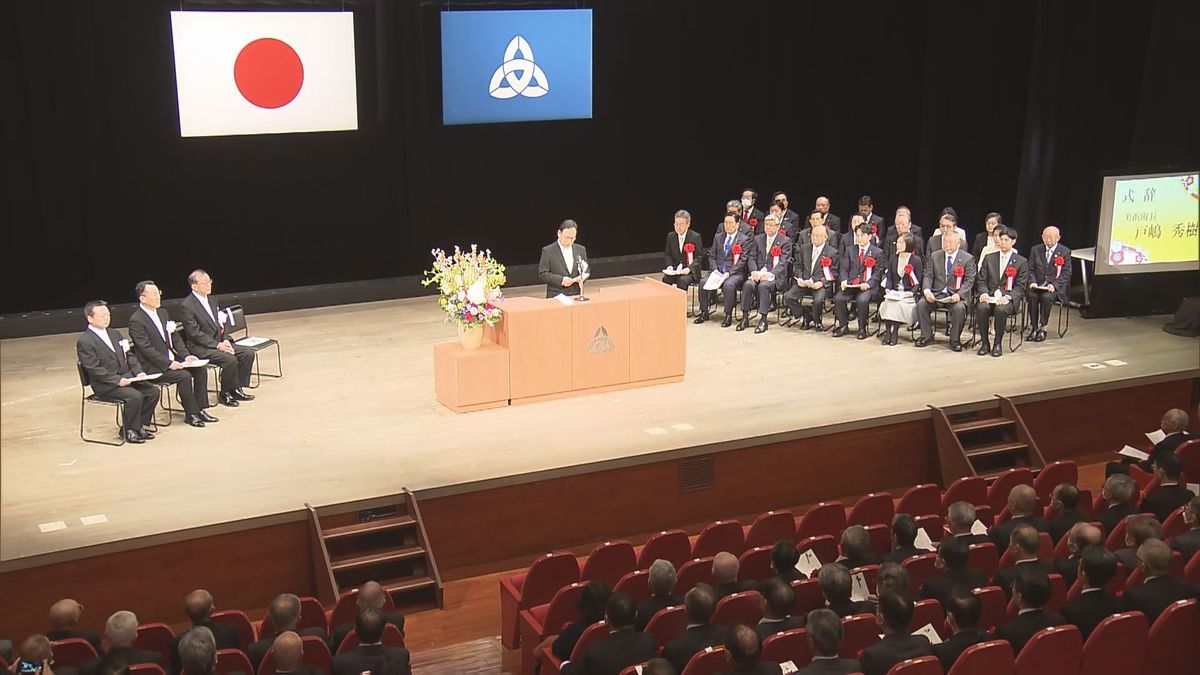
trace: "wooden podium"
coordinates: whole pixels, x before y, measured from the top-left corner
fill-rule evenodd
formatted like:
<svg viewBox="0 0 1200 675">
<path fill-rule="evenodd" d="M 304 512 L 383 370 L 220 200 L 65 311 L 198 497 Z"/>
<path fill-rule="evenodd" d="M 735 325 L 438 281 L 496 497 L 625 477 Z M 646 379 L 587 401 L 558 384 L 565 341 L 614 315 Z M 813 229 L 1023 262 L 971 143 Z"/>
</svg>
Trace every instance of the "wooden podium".
<svg viewBox="0 0 1200 675">
<path fill-rule="evenodd" d="M 648 277 L 642 282 L 600 289 L 584 289 L 590 300 L 567 305 L 553 299 L 519 297 L 504 299 L 502 323 L 485 331 L 485 346 L 477 351 L 465 351 L 455 343 L 435 344 L 435 387 L 438 400 L 456 413 L 590 392 L 679 381 L 683 378 L 686 360 L 686 293 Z"/>
</svg>

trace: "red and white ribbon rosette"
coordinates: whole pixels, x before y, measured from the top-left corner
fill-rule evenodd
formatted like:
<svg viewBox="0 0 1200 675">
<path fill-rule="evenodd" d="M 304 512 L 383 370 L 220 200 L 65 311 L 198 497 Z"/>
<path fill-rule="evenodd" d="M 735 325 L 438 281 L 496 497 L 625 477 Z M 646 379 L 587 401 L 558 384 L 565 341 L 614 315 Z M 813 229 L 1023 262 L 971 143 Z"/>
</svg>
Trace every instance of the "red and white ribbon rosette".
<svg viewBox="0 0 1200 675">
<path fill-rule="evenodd" d="M 777 267 L 782 253 L 780 246 L 773 246 L 770 251 L 770 255 L 772 256 L 772 268 Z"/>
<path fill-rule="evenodd" d="M 822 269 L 822 273 L 825 281 L 832 281 L 832 277 L 830 267 L 832 262 L 830 256 L 823 256 L 820 260 L 820 265 Z"/>
<path fill-rule="evenodd" d="M 1054 259 L 1054 263 L 1056 267 L 1056 279 L 1061 276 L 1062 270 L 1065 263 L 1063 256 L 1057 255 Z"/>
<path fill-rule="evenodd" d="M 914 269 L 912 264 L 906 264 L 903 270 L 903 276 L 908 278 L 914 288 L 919 284 L 915 275 Z"/>
<path fill-rule="evenodd" d="M 756 228 L 759 222 L 757 218 L 750 218 L 748 222 L 749 224 L 752 228 Z"/>
<path fill-rule="evenodd" d="M 1005 269 L 1004 273 L 1006 277 L 1006 290 L 1011 292 L 1013 289 L 1014 280 L 1017 273 L 1015 267 L 1010 266 Z"/>
<path fill-rule="evenodd" d="M 731 249 L 731 252 L 733 256 L 733 265 L 736 266 L 741 255 L 743 251 L 741 244 L 734 244 Z"/>
<path fill-rule="evenodd" d="M 961 287 L 965 273 L 965 269 L 961 266 L 956 266 L 953 270 L 953 274 L 955 278 L 955 290 L 957 291 L 961 289 Z"/>
<path fill-rule="evenodd" d="M 689 242 L 690 243 L 685 243 L 683 249 L 686 255 L 687 261 L 687 266 L 690 267 L 693 263 L 695 247 L 694 244 Z"/>
<path fill-rule="evenodd" d="M 876 264 L 876 259 L 873 257 L 866 257 L 863 262 L 865 269 L 863 282 L 865 283 L 869 282 Z"/>
</svg>

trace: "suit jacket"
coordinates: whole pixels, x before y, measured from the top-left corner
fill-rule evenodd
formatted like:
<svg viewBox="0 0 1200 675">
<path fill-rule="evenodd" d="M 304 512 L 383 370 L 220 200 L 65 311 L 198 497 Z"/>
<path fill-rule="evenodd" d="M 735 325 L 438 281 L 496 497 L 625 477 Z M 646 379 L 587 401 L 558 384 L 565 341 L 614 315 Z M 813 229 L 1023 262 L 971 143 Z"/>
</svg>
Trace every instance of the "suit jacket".
<svg viewBox="0 0 1200 675">
<path fill-rule="evenodd" d="M 887 635 L 879 642 L 863 650 L 859 658 L 865 675 L 886 675 L 892 666 L 905 660 L 932 654 L 932 647 L 928 639 L 922 635 L 906 634 L 908 635 Z"/>
<path fill-rule="evenodd" d="M 170 666 L 164 662 L 161 652 L 142 650 L 131 647 L 113 647 L 106 653 L 91 661 L 85 663 L 80 667 L 80 672 L 89 675 L 100 672 L 102 664 L 112 663 L 118 661 L 130 666 L 136 664 L 151 663 L 159 665 L 165 669 Z"/>
<path fill-rule="evenodd" d="M 693 655 L 707 647 L 722 644 L 726 638 L 727 627 L 709 624 L 687 628 L 681 636 L 666 645 L 661 656 L 669 661 L 675 668 L 677 673 L 682 673 L 688 662 Z"/>
<path fill-rule="evenodd" d="M 924 240 L 922 227 L 912 222 L 909 233 L 915 236 L 921 244 L 913 251 L 920 254 L 924 249 L 923 242 Z M 900 236 L 895 224 L 888 226 L 886 233 L 885 240 L 892 240 L 893 242 Z M 894 249 L 885 249 L 890 252 L 894 251 Z"/>
<path fill-rule="evenodd" d="M 682 605 L 683 601 L 681 596 L 673 594 L 666 596 L 652 596 L 638 605 L 635 626 L 636 631 L 644 631 L 646 626 L 656 613 L 668 607 Z"/>
<path fill-rule="evenodd" d="M 714 600 L 718 601 L 723 598 L 736 593 L 754 590 L 758 591 L 758 583 L 748 580 L 747 581 L 727 583 L 723 584 L 716 584 L 713 586 L 714 594 Z"/>
<path fill-rule="evenodd" d="M 915 253 L 910 256 L 906 264 L 912 266 L 912 273 L 916 276 L 917 284 L 913 284 L 909 276 L 904 274 L 902 265 L 900 265 L 898 254 L 892 253 L 889 258 L 884 282 L 884 287 L 890 290 L 910 291 L 919 296 L 924 265 L 921 257 Z"/>
<path fill-rule="evenodd" d="M 246 654 L 254 668 L 256 672 L 263 658 L 273 644 L 274 640 L 282 631 L 277 631 L 275 635 L 264 637 L 250 644 L 246 650 Z M 298 631 L 299 636 L 313 635 L 318 636 L 328 643 L 329 637 L 318 627 L 312 627 Z"/>
<path fill-rule="evenodd" d="M 1067 509 L 1058 513 L 1048 521 L 1049 531 L 1053 542 L 1056 544 L 1067 534 L 1074 525 L 1087 520 L 1078 509 Z"/>
<path fill-rule="evenodd" d="M 46 636 L 51 642 L 73 638 L 80 638 L 86 640 L 91 644 L 98 654 L 103 653 L 103 645 L 99 634 L 92 631 L 68 630 L 53 630 L 46 633 Z M 57 669 L 54 670 L 57 674 Z"/>
<path fill-rule="evenodd" d="M 807 246 L 811 245 L 812 237 L 811 227 L 804 227 L 794 239 L 794 246 Z M 841 243 L 841 236 L 827 228 L 827 240 L 825 245 L 832 251 L 840 251 Z"/>
<path fill-rule="evenodd" d="M 551 644 L 550 649 L 551 653 L 562 661 L 569 660 L 576 644 L 584 632 L 592 623 L 586 619 L 581 617 L 562 628 Z"/>
<path fill-rule="evenodd" d="M 1134 506 L 1127 504 L 1119 504 L 1110 506 L 1099 514 L 1093 516 L 1093 520 L 1100 522 L 1103 525 L 1105 536 L 1112 532 L 1117 525 L 1127 516 L 1135 514 L 1140 512 Z"/>
<path fill-rule="evenodd" d="M 859 248 L 857 243 L 845 248 L 842 252 L 841 268 L 842 272 L 841 279 L 850 284 L 859 283 L 866 283 L 870 286 L 869 291 L 873 294 L 877 291 L 881 283 L 882 278 L 886 271 L 887 260 L 880 248 L 873 243 L 867 245 L 863 262 L 859 261 Z M 867 264 L 866 259 L 875 259 L 875 267 L 871 271 L 870 278 L 866 279 Z"/>
<path fill-rule="evenodd" d="M 709 253 L 709 270 L 715 271 L 729 272 L 733 275 L 748 276 L 748 260 L 752 252 L 753 245 L 752 240 L 740 232 L 736 232 L 732 237 L 730 253 L 726 255 L 724 247 L 728 235 L 723 230 L 715 238 Z M 733 262 L 732 246 L 742 246 L 742 251 L 735 265 Z"/>
<path fill-rule="evenodd" d="M 585 651 L 583 657 L 575 662 L 570 663 L 564 672 L 570 675 L 618 675 L 626 667 L 646 661 L 657 656 L 657 644 L 654 636 L 627 628 L 612 632 L 605 640 L 589 646 Z"/>
<path fill-rule="evenodd" d="M 937 600 L 945 608 L 948 599 L 956 592 L 968 593 L 973 589 L 986 586 L 988 581 L 983 571 L 973 568 L 963 568 L 961 569 L 948 569 L 943 575 L 929 578 L 921 587 L 919 595 L 923 598 L 932 598 Z"/>
<path fill-rule="evenodd" d="M 757 271 L 765 268 L 775 276 L 777 282 L 782 282 L 787 279 L 789 262 L 792 256 L 792 242 L 781 234 L 777 233 L 770 247 L 767 246 L 767 236 L 763 234 L 755 236 L 753 251 L 748 265 L 749 271 Z M 780 251 L 777 262 L 775 262 L 769 248 L 779 247 Z"/>
<path fill-rule="evenodd" d="M 841 235 L 840 249 L 846 250 L 856 246 L 855 230 L 849 230 Z M 886 249 L 882 249 L 884 242 L 882 231 L 877 229 L 876 232 L 871 234 L 869 239 L 869 243 L 876 246 L 889 253 Z"/>
<path fill-rule="evenodd" d="M 987 246 L 991 235 L 985 230 L 977 233 L 969 249 L 971 254 L 977 259 L 981 257 L 983 249 Z"/>
<path fill-rule="evenodd" d="M 995 545 L 998 554 L 1002 555 L 1009 546 L 1012 531 L 1020 524 L 1032 525 L 1039 532 L 1049 532 L 1049 523 L 1043 518 L 1039 516 L 1018 516 L 1012 518 L 1004 523 L 995 526 L 989 532 L 989 540 Z"/>
<path fill-rule="evenodd" d="M 168 371 L 171 361 L 167 355 L 167 342 L 146 313 L 139 306 L 130 317 L 128 330 L 138 359 L 145 366 L 148 373 L 161 373 Z M 166 335 L 170 338 L 174 361 L 182 362 L 191 354 L 186 345 L 181 330 Z M 160 307 L 156 311 L 165 333 L 170 317 L 166 310 Z"/>
<path fill-rule="evenodd" d="M 1046 248 L 1044 244 L 1039 243 L 1031 248 L 1029 260 L 1030 266 L 1030 271 L 1027 283 L 1036 283 L 1041 286 L 1048 282 L 1054 285 L 1055 293 L 1064 304 L 1067 300 L 1072 272 L 1072 265 L 1071 250 L 1061 244 L 1056 244 L 1051 252 L 1051 259 L 1048 265 L 1046 258 Z M 1061 270 L 1053 263 L 1056 257 L 1062 257 L 1063 263 Z"/>
<path fill-rule="evenodd" d="M 1080 559 L 1078 555 L 1071 555 L 1064 559 L 1054 561 L 1055 568 L 1055 572 L 1061 575 L 1067 588 L 1070 589 L 1078 577 L 1078 568 Z"/>
<path fill-rule="evenodd" d="M 966 649 L 973 645 L 990 640 L 990 636 L 985 630 L 975 629 L 963 629 L 940 644 L 932 646 L 932 652 L 940 661 L 944 672 L 948 673 L 955 662 Z"/>
<path fill-rule="evenodd" d="M 213 313 L 209 314 L 194 293 L 190 293 L 180 302 L 180 313 L 184 328 L 184 333 L 190 352 L 198 356 L 206 357 L 215 352 L 218 344 L 227 339 L 227 324 L 223 322 L 218 323 L 222 309 L 217 302 L 215 296 L 209 295 L 208 301 Z"/>
<path fill-rule="evenodd" d="M 779 663 L 771 662 L 758 662 L 749 666 L 735 666 L 731 671 L 725 671 L 726 675 L 733 675 L 737 673 L 749 673 L 755 675 L 782 675 L 781 667 Z"/>
<path fill-rule="evenodd" d="M 684 245 L 693 244 L 692 265 L 687 265 L 687 253 L 680 250 L 678 234 L 673 230 L 667 234 L 664 255 L 664 267 L 677 268 L 680 264 L 688 267 L 690 275 L 694 281 L 700 279 L 703 247 L 700 234 L 689 228 L 684 234 Z"/>
<path fill-rule="evenodd" d="M 990 543 L 991 541 L 986 533 L 977 535 L 968 533 L 963 535 L 947 535 L 950 536 L 957 536 L 969 546 L 984 543 Z"/>
<path fill-rule="evenodd" d="M 1131 571 L 1137 567 L 1136 549 L 1131 547 L 1117 550 L 1113 552 L 1118 562 L 1127 570 Z"/>
<path fill-rule="evenodd" d="M 847 601 L 837 603 L 829 604 L 828 608 L 843 619 L 847 617 L 859 614 L 875 614 L 875 606 L 869 601 Z"/>
<path fill-rule="evenodd" d="M 1052 561 L 1044 560 L 1034 560 L 1036 561 L 1019 562 L 1007 568 L 998 570 L 993 580 L 991 585 L 998 586 L 1004 590 L 1006 597 L 1011 599 L 1012 593 L 1013 583 L 1024 569 L 1033 568 L 1040 568 L 1048 575 L 1057 572 L 1057 568 Z"/>
<path fill-rule="evenodd" d="M 99 397 L 117 388 L 120 378 L 128 378 L 143 371 L 143 366 L 138 360 L 134 351 L 125 352 L 120 343 L 123 339 L 120 333 L 109 327 L 106 331 L 114 349 L 109 349 L 103 340 L 89 329 L 85 330 L 76 341 L 77 359 L 87 373 L 94 393 Z"/>
<path fill-rule="evenodd" d="M 833 238 L 833 233 L 840 234 L 842 231 L 842 227 L 840 218 L 832 213 L 827 213 L 823 224 L 828 228 L 831 234 L 831 238 Z"/>
<path fill-rule="evenodd" d="M 1154 513 L 1160 523 L 1164 523 L 1173 511 L 1189 502 L 1195 495 L 1183 485 L 1161 485 L 1143 499 L 1140 509 L 1142 513 Z"/>
<path fill-rule="evenodd" d="M 586 248 L 578 244 L 572 244 L 572 266 L 568 270 L 559 245 L 557 241 L 546 246 L 542 250 L 538 266 L 539 279 L 547 285 L 546 298 L 556 297 L 560 293 L 570 296 L 576 296 L 580 294 L 580 289 L 578 283 L 568 287 L 562 287 L 563 278 L 577 278 L 582 272 L 579 260 L 587 260 Z"/>
<path fill-rule="evenodd" d="M 890 562 L 901 563 L 908 558 L 929 552 L 911 545 L 898 547 L 894 549 L 883 558 L 883 562 Z"/>
<path fill-rule="evenodd" d="M 942 240 L 940 227 L 935 226 L 931 231 L 931 235 L 926 242 L 926 256 L 927 260 L 933 252 L 942 250 Z M 970 253 L 964 230 L 959 226 L 960 236 L 960 242 L 959 250 L 963 252 Z M 978 261 L 978 256 L 972 255 L 972 258 Z"/>
<path fill-rule="evenodd" d="M 1120 600 L 1102 589 L 1086 591 L 1074 600 L 1063 607 L 1062 614 L 1066 622 L 1078 627 L 1085 642 L 1094 629 L 1107 617 L 1120 611 Z"/>
<path fill-rule="evenodd" d="M 1026 293 L 1028 281 L 1028 261 L 1015 251 L 1010 251 L 1010 256 L 1006 267 L 1014 270 L 1013 286 L 1012 290 L 1007 290 L 1007 279 L 1006 270 L 999 269 L 1001 251 L 996 251 L 985 255 L 977 274 L 977 297 L 986 294 L 993 294 L 998 291 L 1003 295 L 1008 297 L 1014 302 L 1019 302 Z"/>
<path fill-rule="evenodd" d="M 764 224 L 765 215 L 763 211 L 755 207 L 751 207 L 749 211 L 744 210 L 740 223 L 745 225 L 752 230 L 752 236 L 763 234 L 765 223 Z"/>
<path fill-rule="evenodd" d="M 1021 614 L 996 628 L 993 633 L 994 639 L 1003 639 L 1008 641 L 1013 649 L 1014 655 L 1018 655 L 1027 642 L 1039 631 L 1049 627 L 1061 625 L 1066 622 L 1060 615 L 1048 612 L 1043 609 L 1038 609 Z"/>
<path fill-rule="evenodd" d="M 1193 439 L 1189 431 L 1185 430 L 1184 431 L 1168 435 L 1161 441 L 1153 446 L 1147 459 L 1137 463 L 1139 467 L 1148 473 L 1152 473 L 1154 464 L 1161 455 L 1174 453 L 1178 447 L 1184 443 Z"/>
<path fill-rule="evenodd" d="M 786 232 L 786 236 L 793 239 L 801 227 L 799 214 L 789 208 L 784 213 L 782 227 Z"/>
<path fill-rule="evenodd" d="M 857 661 L 852 659 L 832 658 L 814 658 L 810 665 L 797 671 L 796 675 L 849 675 L 862 672 L 862 665 Z"/>
<path fill-rule="evenodd" d="M 354 622 L 349 622 L 335 626 L 331 639 L 330 645 L 331 651 L 335 653 L 345 638 L 355 627 Z M 405 629 L 405 617 L 401 612 L 385 613 L 385 623 L 394 625 L 403 635 Z"/>
<path fill-rule="evenodd" d="M 822 247 L 816 261 L 815 270 L 813 263 L 813 247 L 810 241 L 809 243 L 800 245 L 794 249 L 796 256 L 796 264 L 793 272 L 794 276 L 803 279 L 821 281 L 827 288 L 832 289 L 836 286 L 840 265 L 840 256 L 837 249 L 827 244 Z M 831 278 L 826 281 L 820 261 L 827 257 L 830 262 L 829 269 Z"/>
<path fill-rule="evenodd" d="M 324 671 L 321 670 L 304 663 L 300 663 L 294 670 L 286 671 L 275 670 L 275 675 L 325 675 Z M 250 675 L 254 674 L 246 674 Z"/>
<path fill-rule="evenodd" d="M 754 628 L 760 639 L 764 641 L 769 637 L 775 634 L 789 630 L 806 627 L 806 618 L 803 616 L 790 616 L 781 621 L 777 621 L 764 619 L 754 626 Z"/>
<path fill-rule="evenodd" d="M 922 280 L 922 290 L 932 290 L 935 296 L 948 289 L 947 295 L 958 293 L 961 300 L 971 301 L 977 273 L 976 262 L 970 254 L 960 249 L 955 253 L 951 270 L 951 274 L 947 275 L 946 268 L 947 255 L 945 251 L 938 249 L 928 256 L 925 265 Z M 956 291 L 954 272 L 959 266 L 965 271 L 961 282 Z"/>
<path fill-rule="evenodd" d="M 1168 575 L 1164 575 L 1147 580 L 1139 586 L 1126 590 L 1121 599 L 1121 611 L 1142 611 L 1151 625 L 1166 608 L 1175 601 L 1198 597 L 1198 589 L 1188 584 L 1185 580 Z"/>
<path fill-rule="evenodd" d="M 210 629 L 214 636 L 217 649 L 240 649 L 240 637 L 236 626 L 226 623 L 215 623 L 208 621 L 197 625 Z M 179 650 L 179 643 L 182 638 L 191 628 L 178 634 L 171 642 L 170 649 L 173 672 L 178 673 L 182 672 Z"/>
<path fill-rule="evenodd" d="M 749 239 L 752 239 L 755 233 L 754 229 L 739 219 L 738 224 L 738 231 Z M 723 220 L 717 222 L 713 237 L 719 237 L 724 234 L 724 225 Z"/>
<path fill-rule="evenodd" d="M 382 645 L 365 645 L 333 657 L 331 668 L 331 675 L 358 675 L 365 671 L 371 671 L 373 666 L 381 663 L 390 656 L 398 663 L 400 673 L 411 673 L 410 656 L 408 650 L 402 647 L 393 647 Z"/>
<path fill-rule="evenodd" d="M 1182 533 L 1170 538 L 1169 544 L 1172 549 L 1180 552 L 1184 561 L 1190 561 L 1200 549 L 1200 525 Z"/>
</svg>

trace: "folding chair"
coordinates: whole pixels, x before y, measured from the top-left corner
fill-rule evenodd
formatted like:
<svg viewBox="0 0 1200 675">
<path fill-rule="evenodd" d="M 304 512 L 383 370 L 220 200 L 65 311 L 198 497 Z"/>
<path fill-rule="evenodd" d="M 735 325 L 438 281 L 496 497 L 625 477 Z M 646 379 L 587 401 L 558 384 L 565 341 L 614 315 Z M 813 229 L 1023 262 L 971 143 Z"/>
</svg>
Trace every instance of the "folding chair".
<svg viewBox="0 0 1200 675">
<path fill-rule="evenodd" d="M 88 395 L 87 388 L 91 386 L 90 378 L 81 363 L 77 362 L 77 369 L 81 385 L 80 434 L 80 438 L 85 442 L 101 444 L 112 446 L 122 446 L 126 441 L 123 427 L 124 405 L 123 401 L 102 399 L 94 393 Z M 115 442 L 89 438 L 85 434 L 85 411 L 88 403 L 112 406 L 115 411 L 115 420 L 117 425 L 119 442 Z"/>
<path fill-rule="evenodd" d="M 252 343 L 239 345 L 254 351 L 255 357 L 251 378 L 250 388 L 257 388 L 263 377 L 276 378 L 283 377 L 280 342 L 273 338 L 251 338 L 242 305 L 230 305 L 226 308 L 231 318 L 232 323 L 228 331 L 231 341 L 234 333 L 241 332 L 242 336 L 236 340 L 251 339 Z M 259 365 L 259 353 L 270 348 L 274 348 L 276 355 L 277 366 L 274 373 L 261 372 Z"/>
</svg>

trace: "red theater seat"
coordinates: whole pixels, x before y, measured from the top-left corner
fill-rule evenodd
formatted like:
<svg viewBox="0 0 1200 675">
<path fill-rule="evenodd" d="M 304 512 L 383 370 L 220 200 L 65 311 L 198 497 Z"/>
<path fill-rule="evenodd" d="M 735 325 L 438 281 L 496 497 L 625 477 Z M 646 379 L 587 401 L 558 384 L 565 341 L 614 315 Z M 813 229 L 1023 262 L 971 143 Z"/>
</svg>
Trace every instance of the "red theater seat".
<svg viewBox="0 0 1200 675">
<path fill-rule="evenodd" d="M 692 547 L 692 558 L 698 558 L 714 556 L 722 552 L 727 552 L 737 556 L 744 552 L 746 544 L 741 523 L 736 520 L 723 520 L 711 523 L 703 528 Z"/>
<path fill-rule="evenodd" d="M 1063 461 L 1055 461 L 1048 464 L 1039 472 L 1033 482 L 1033 486 L 1040 502 L 1046 506 L 1050 503 L 1053 489 L 1058 485 L 1064 483 L 1078 484 L 1078 469 L 1074 461 L 1065 460 Z"/>
<path fill-rule="evenodd" d="M 761 661 L 778 663 L 791 662 L 799 669 L 803 669 L 810 663 L 814 654 L 806 630 L 801 628 L 778 633 L 767 638 L 762 645 Z"/>
<path fill-rule="evenodd" d="M 995 514 L 999 514 L 1006 507 L 1009 494 L 1013 487 L 1022 484 L 1033 484 L 1032 471 L 1027 467 L 1017 467 L 1005 471 L 998 475 L 987 490 L 987 503 Z"/>
<path fill-rule="evenodd" d="M 895 502 L 894 513 L 907 513 L 915 518 L 924 515 L 941 515 L 945 512 L 941 507 L 941 494 L 936 483 L 926 483 L 911 487 Z"/>
<path fill-rule="evenodd" d="M 849 511 L 846 518 L 846 525 L 860 525 L 867 526 L 880 524 L 890 528 L 891 521 L 894 514 L 894 503 L 889 493 L 870 493 L 860 498 Z"/>
<path fill-rule="evenodd" d="M 1070 625 L 1047 627 L 1035 634 L 1017 656 L 1015 671 L 1016 675 L 1045 675 L 1049 673 L 1077 673 L 1082 653 L 1082 638 L 1077 627 Z"/>
<path fill-rule="evenodd" d="M 967 476 L 955 480 L 942 495 L 940 514 L 945 514 L 951 504 L 960 501 L 965 501 L 978 507 L 987 504 L 987 482 L 980 476 Z"/>
<path fill-rule="evenodd" d="M 763 617 L 762 602 L 762 596 L 756 591 L 746 591 L 732 594 L 721 599 L 717 604 L 711 620 L 711 624 L 730 626 L 741 624 L 752 626 L 756 625 Z"/>
<path fill-rule="evenodd" d="M 501 643 L 507 650 L 519 647 L 519 612 L 537 605 L 548 603 L 560 587 L 579 581 L 579 567 L 576 558 L 567 551 L 543 554 L 534 560 L 527 572 L 500 579 L 501 619 Z"/>
<path fill-rule="evenodd" d="M 713 556 L 688 560 L 678 571 L 674 592 L 680 595 L 684 594 L 701 582 L 711 585 L 715 584 L 712 570 Z"/>
<path fill-rule="evenodd" d="M 739 557 L 738 581 L 758 581 L 774 576 L 774 571 L 771 565 L 773 546 L 761 546 L 749 549 Z"/>
<path fill-rule="evenodd" d="M 843 644 L 838 654 L 843 658 L 855 659 L 862 650 L 879 642 L 879 628 L 875 616 L 870 614 L 862 614 L 848 617 L 842 620 L 844 632 Z"/>
<path fill-rule="evenodd" d="M 996 640 L 976 644 L 966 649 L 955 662 L 947 675 L 1012 675 L 1015 667 L 1013 651 L 1010 644 L 1004 640 Z"/>
<path fill-rule="evenodd" d="M 648 585 L 649 570 L 637 570 L 627 574 L 619 580 L 614 588 L 614 592 L 630 594 L 638 604 L 647 600 L 651 597 L 651 592 Z"/>
<path fill-rule="evenodd" d="M 752 523 L 745 537 L 745 547 L 750 548 L 772 546 L 780 540 L 794 541 L 796 524 L 793 514 L 787 510 L 773 510 L 762 514 Z"/>
<path fill-rule="evenodd" d="M 662 559 L 670 561 L 677 569 L 691 558 L 691 543 L 686 533 L 679 529 L 662 531 L 650 537 L 640 552 L 636 566 L 639 570 L 648 569 L 656 559 Z"/>
<path fill-rule="evenodd" d="M 1101 621 L 1084 644 L 1079 673 L 1087 675 L 1127 675 L 1140 672 L 1145 653 L 1149 629 L 1144 615 L 1140 612 L 1114 614 Z"/>
<path fill-rule="evenodd" d="M 682 635 L 686 628 L 688 619 L 684 605 L 677 605 L 659 610 L 649 621 L 646 626 L 645 632 L 655 637 L 660 650 L 668 644 Z"/>
<path fill-rule="evenodd" d="M 586 581 L 597 580 L 602 581 L 610 587 L 614 587 L 623 576 L 636 568 L 637 557 L 630 542 L 623 540 L 616 540 L 602 543 L 596 546 L 590 553 L 585 561 L 580 574 L 580 581 Z"/>
<path fill-rule="evenodd" d="M 936 553 L 927 553 L 909 558 L 901 563 L 908 575 L 909 590 L 915 597 L 919 592 L 922 586 L 927 580 L 941 575 L 941 571 L 935 566 Z"/>
<path fill-rule="evenodd" d="M 1186 673 L 1200 662 L 1200 641 L 1196 640 L 1200 633 L 1200 603 L 1195 599 L 1177 601 L 1166 608 L 1150 628 L 1147 640 L 1142 672 L 1147 674 L 1170 673 Z"/>
<path fill-rule="evenodd" d="M 808 510 L 800 519 L 797 524 L 795 538 L 796 542 L 801 542 L 808 538 L 823 535 L 832 536 L 835 540 L 840 539 L 841 533 L 846 525 L 844 506 L 840 503 L 841 502 L 820 502 Z"/>
</svg>

